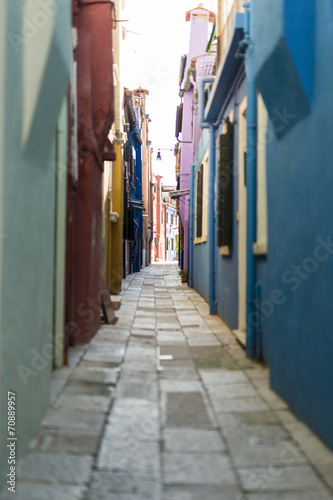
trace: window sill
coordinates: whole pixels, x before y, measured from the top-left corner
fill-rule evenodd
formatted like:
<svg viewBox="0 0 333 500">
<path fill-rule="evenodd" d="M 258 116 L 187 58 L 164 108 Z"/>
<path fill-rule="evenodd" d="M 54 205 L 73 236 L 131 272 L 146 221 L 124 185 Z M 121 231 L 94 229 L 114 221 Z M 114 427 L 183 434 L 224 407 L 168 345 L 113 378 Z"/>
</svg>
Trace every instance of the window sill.
<svg viewBox="0 0 333 500">
<path fill-rule="evenodd" d="M 207 241 L 207 236 L 205 235 L 203 236 L 199 237 L 201 238 L 196 238 L 195 237 L 194 242 L 195 246 L 197 244 L 203 243 Z"/>
<path fill-rule="evenodd" d="M 253 244 L 253 251 L 254 255 L 267 255 L 268 251 L 268 246 L 266 241 L 260 241 Z"/>
<path fill-rule="evenodd" d="M 119 214 L 116 212 L 110 212 L 110 221 L 111 223 L 115 223 L 117 222 L 119 218 Z"/>
<path fill-rule="evenodd" d="M 220 247 L 220 255 L 225 256 L 231 256 L 231 248 L 227 245 Z"/>
</svg>

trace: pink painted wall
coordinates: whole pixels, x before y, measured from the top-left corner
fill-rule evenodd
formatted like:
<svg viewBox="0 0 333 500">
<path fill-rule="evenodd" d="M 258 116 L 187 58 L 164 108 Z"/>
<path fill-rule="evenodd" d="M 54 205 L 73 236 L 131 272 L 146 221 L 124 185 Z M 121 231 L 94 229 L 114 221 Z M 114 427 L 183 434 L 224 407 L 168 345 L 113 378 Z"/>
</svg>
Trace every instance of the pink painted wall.
<svg viewBox="0 0 333 500">
<path fill-rule="evenodd" d="M 190 189 L 190 176 L 191 164 L 193 163 L 195 151 L 201 132 L 196 118 L 193 125 L 192 114 L 192 109 L 193 89 L 184 93 L 183 100 L 183 113 L 182 132 L 181 141 L 192 141 L 194 138 L 194 144 L 181 144 L 181 151 L 180 178 L 180 189 Z M 204 54 L 207 46 L 209 26 L 209 11 L 200 8 L 196 8 L 190 11 L 190 21 L 191 25 L 189 47 L 189 51 L 187 57 L 187 68 L 186 66 L 184 81 L 186 81 L 188 68 L 191 68 L 191 60 L 195 57 Z M 180 215 L 184 229 L 184 260 L 183 267 L 188 270 L 189 227 L 189 195 L 181 196 L 179 208 Z"/>
</svg>

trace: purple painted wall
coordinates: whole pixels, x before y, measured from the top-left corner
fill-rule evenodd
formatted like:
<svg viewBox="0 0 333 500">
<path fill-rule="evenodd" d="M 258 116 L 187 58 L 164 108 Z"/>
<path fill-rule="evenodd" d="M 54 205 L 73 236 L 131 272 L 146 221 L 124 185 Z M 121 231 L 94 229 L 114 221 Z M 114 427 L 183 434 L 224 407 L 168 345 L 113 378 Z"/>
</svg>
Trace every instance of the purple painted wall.
<svg viewBox="0 0 333 500">
<path fill-rule="evenodd" d="M 193 89 L 191 85 L 191 89 L 185 92 L 183 98 L 183 110 L 182 133 L 181 141 L 193 141 L 193 144 L 183 143 L 181 149 L 180 180 L 180 189 L 190 189 L 190 167 L 194 160 L 195 151 L 201 133 L 201 129 L 199 129 L 197 117 L 193 117 L 192 111 Z M 209 20 L 211 13 L 205 9 L 195 8 L 187 13 L 186 17 L 191 23 L 189 50 L 187 57 L 187 64 L 185 72 L 184 82 L 186 82 L 188 70 L 191 66 L 192 59 L 205 53 L 208 40 Z M 183 266 L 188 271 L 189 228 L 189 196 L 182 196 L 180 199 L 180 214 L 184 230 L 184 257 Z"/>
</svg>

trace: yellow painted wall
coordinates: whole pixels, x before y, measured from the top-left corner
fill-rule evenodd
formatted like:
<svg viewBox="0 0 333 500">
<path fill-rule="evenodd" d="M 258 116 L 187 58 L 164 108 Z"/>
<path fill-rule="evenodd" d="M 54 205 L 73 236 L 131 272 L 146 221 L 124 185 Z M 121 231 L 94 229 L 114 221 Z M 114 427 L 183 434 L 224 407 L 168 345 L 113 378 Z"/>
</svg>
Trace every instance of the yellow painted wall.
<svg viewBox="0 0 333 500">
<path fill-rule="evenodd" d="M 115 147 L 117 158 L 113 164 L 112 177 L 112 210 L 119 215 L 118 221 L 114 223 L 110 223 L 111 229 L 111 263 L 109 279 L 108 283 L 111 293 L 118 294 L 121 292 L 123 259 L 123 176 L 122 153 L 122 149 L 120 145 L 115 145 Z"/>
</svg>

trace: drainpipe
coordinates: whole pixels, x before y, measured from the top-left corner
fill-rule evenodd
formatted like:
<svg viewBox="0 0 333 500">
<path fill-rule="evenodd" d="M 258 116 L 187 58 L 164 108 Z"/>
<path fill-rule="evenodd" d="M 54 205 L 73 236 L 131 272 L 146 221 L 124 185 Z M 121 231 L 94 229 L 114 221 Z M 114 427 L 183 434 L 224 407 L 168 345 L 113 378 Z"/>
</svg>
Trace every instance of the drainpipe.
<svg viewBox="0 0 333 500">
<path fill-rule="evenodd" d="M 253 250 L 253 246 L 256 240 L 256 188 L 257 182 L 256 173 L 257 153 L 256 149 L 257 133 L 257 99 L 254 70 L 254 50 L 253 39 L 254 17 L 254 0 L 245 4 L 246 12 L 245 43 L 247 47 L 245 58 L 247 85 L 247 97 L 248 101 L 247 112 L 247 160 L 246 164 L 247 174 L 247 328 L 246 351 L 247 357 L 252 358 L 261 356 L 257 348 L 258 341 L 257 337 L 256 278 L 256 262 Z"/>
<path fill-rule="evenodd" d="M 215 131 L 215 125 L 204 120 L 204 87 L 206 83 L 213 83 L 216 78 L 212 76 L 210 77 L 203 77 L 199 83 L 199 126 L 202 128 L 210 128 L 209 162 L 208 185 L 208 241 L 209 263 L 209 302 L 210 314 L 216 314 L 217 304 L 215 294 L 215 212 L 214 208 L 215 198 L 215 154 L 216 150 Z"/>
<path fill-rule="evenodd" d="M 193 288 L 193 244 L 194 236 L 193 238 L 194 226 L 194 185 L 195 167 L 195 163 L 191 164 L 190 181 L 190 213 L 189 236 L 189 287 Z"/>
</svg>

